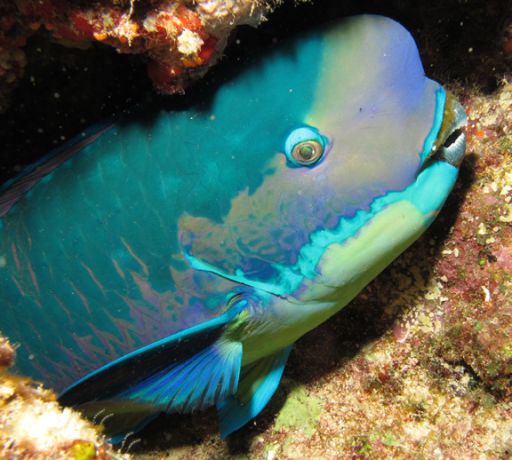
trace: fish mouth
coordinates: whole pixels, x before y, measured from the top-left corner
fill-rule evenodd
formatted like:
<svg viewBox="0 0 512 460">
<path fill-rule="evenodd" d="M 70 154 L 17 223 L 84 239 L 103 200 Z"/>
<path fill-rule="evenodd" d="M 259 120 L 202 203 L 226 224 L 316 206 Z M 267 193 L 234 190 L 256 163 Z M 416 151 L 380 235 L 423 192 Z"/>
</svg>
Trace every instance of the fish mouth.
<svg viewBox="0 0 512 460">
<path fill-rule="evenodd" d="M 452 93 L 446 92 L 446 100 L 444 108 L 443 121 L 436 139 L 429 154 L 425 159 L 422 170 L 428 167 L 433 161 L 442 161 L 448 163 L 457 168 L 460 166 L 464 157 L 466 144 L 466 136 L 464 130 L 467 123 L 467 118 L 463 107 Z"/>
</svg>

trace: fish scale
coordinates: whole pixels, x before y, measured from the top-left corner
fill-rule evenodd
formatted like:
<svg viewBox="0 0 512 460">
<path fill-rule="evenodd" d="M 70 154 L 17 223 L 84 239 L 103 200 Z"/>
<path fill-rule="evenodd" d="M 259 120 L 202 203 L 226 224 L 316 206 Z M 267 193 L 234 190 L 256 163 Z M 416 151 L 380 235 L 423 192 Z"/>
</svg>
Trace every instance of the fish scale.
<svg viewBox="0 0 512 460">
<path fill-rule="evenodd" d="M 402 26 L 378 15 L 349 18 L 276 47 L 224 81 L 214 82 L 214 89 L 198 89 L 197 101 L 170 111 L 140 111 L 70 142 L 0 189 L 0 291 L 4 307 L 0 330 L 21 344 L 15 369 L 59 390 L 61 403 L 79 408 L 86 416 L 109 413 L 107 429 L 115 441 L 145 425 L 160 412 L 188 412 L 214 404 L 219 412 L 221 435 L 227 436 L 257 415 L 275 392 L 294 341 L 339 310 L 425 230 L 439 212 L 456 179 L 464 151 L 464 115 L 459 103 L 438 84 L 425 76 L 414 40 Z M 458 142 L 444 144 L 452 132 Z"/>
</svg>

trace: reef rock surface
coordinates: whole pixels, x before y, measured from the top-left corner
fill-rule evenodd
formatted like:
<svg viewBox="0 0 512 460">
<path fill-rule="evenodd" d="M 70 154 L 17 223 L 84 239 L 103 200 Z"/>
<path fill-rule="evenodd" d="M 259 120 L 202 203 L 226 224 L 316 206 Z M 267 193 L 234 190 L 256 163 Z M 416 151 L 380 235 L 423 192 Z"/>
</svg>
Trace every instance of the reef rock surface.
<svg viewBox="0 0 512 460">
<path fill-rule="evenodd" d="M 83 419 L 77 412 L 68 408 L 61 408 L 57 402 L 54 393 L 27 379 L 9 374 L 7 369 L 13 364 L 15 357 L 15 350 L 6 339 L 0 337 L 0 459 L 24 459 L 45 460 L 49 459 L 88 460 L 105 460 L 112 459 L 127 460 L 130 456 L 115 453 L 101 435 L 99 429 Z"/>
<path fill-rule="evenodd" d="M 274 0 L 138 0 L 99 0 L 92 2 L 76 0 L 22 0 L 8 1 L 0 0 L 0 111 L 6 110 L 7 97 L 15 82 L 23 75 L 26 59 L 23 49 L 28 38 L 36 31 L 43 30 L 54 40 L 64 45 L 78 47 L 87 47 L 92 42 L 102 43 L 113 47 L 121 54 L 143 54 L 148 63 L 148 73 L 156 88 L 163 93 L 173 93 L 182 91 L 186 84 L 202 76 L 221 54 L 225 47 L 230 32 L 240 24 L 258 25 L 278 1 Z"/>
</svg>

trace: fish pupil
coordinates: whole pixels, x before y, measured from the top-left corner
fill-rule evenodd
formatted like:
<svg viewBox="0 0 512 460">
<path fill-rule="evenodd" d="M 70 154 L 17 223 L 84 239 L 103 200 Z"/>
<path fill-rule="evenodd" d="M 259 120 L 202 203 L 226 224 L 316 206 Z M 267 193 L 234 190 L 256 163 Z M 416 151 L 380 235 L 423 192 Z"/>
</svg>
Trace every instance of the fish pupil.
<svg viewBox="0 0 512 460">
<path fill-rule="evenodd" d="M 305 144 L 301 146 L 299 150 L 299 154 L 303 159 L 307 161 L 312 159 L 314 155 L 314 147 L 309 144 Z"/>
</svg>

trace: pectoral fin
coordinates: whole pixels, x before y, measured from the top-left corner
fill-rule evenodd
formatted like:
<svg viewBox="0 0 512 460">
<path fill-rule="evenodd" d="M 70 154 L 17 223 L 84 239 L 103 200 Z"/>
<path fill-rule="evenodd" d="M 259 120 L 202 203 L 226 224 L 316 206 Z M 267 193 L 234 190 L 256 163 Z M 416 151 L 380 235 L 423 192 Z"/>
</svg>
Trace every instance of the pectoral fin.
<svg viewBox="0 0 512 460">
<path fill-rule="evenodd" d="M 159 412 L 189 412 L 216 404 L 220 400 L 237 391 L 243 353 L 242 344 L 238 341 L 225 339 L 223 335 L 230 323 L 244 308 L 247 302 L 241 301 L 222 316 L 171 336 L 127 355 L 101 368 L 85 377 L 66 390 L 59 398 L 62 404 L 76 407 L 90 417 L 94 416 L 104 408 L 112 417 L 119 415 L 140 419 L 146 419 Z"/>
<path fill-rule="evenodd" d="M 219 401 L 217 405 L 221 435 L 224 438 L 244 425 L 256 416 L 266 405 L 276 390 L 281 379 L 285 365 L 292 347 L 291 345 L 271 355 L 261 359 L 243 369 L 241 374 L 237 392 L 233 395 L 229 396 L 225 399 Z"/>
<path fill-rule="evenodd" d="M 105 399 L 94 400 L 75 405 L 85 416 L 102 424 L 105 432 L 114 444 L 122 441 L 128 433 L 139 431 L 161 412 L 171 412 L 187 413 L 209 407 L 231 395 L 237 391 L 242 358 L 242 346 L 240 342 L 228 342 L 221 339 L 189 358 L 170 365 L 121 391 Z M 61 399 L 68 402 L 70 393 L 65 393 Z"/>
<path fill-rule="evenodd" d="M 225 341 L 221 339 L 188 359 L 166 367 L 117 395 L 119 399 L 150 403 L 154 407 L 169 412 L 189 413 L 194 410 L 208 408 L 237 390 L 242 357 L 242 343 L 233 341 Z"/>
</svg>

